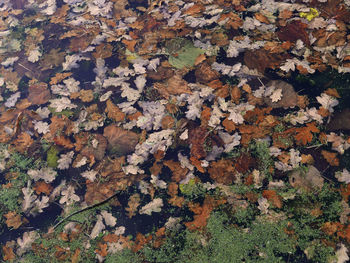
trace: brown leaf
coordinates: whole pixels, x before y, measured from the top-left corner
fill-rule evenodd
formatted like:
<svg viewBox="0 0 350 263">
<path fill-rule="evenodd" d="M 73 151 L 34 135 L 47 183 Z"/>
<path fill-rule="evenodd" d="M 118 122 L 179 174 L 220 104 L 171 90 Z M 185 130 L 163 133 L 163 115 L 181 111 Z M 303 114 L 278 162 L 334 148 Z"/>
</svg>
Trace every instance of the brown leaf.
<svg viewBox="0 0 350 263">
<path fill-rule="evenodd" d="M 282 208 L 283 204 L 281 196 L 277 194 L 275 190 L 264 190 L 262 194 L 262 196 L 272 203 L 275 207 L 280 208 Z"/>
<path fill-rule="evenodd" d="M 34 85 L 30 85 L 28 89 L 29 92 L 28 99 L 31 103 L 39 105 L 41 104 L 45 104 L 50 99 L 51 95 L 46 83 L 38 83 Z"/>
<path fill-rule="evenodd" d="M 280 40 L 285 41 L 295 42 L 299 39 L 301 39 L 305 44 L 309 46 L 310 44 L 308 33 L 306 32 L 307 26 L 308 25 L 304 23 L 299 20 L 294 20 L 290 22 L 285 26 L 283 27 L 277 32 L 277 34 Z"/>
<path fill-rule="evenodd" d="M 173 76 L 167 81 L 167 84 L 164 90 L 158 90 L 160 94 L 165 96 L 167 99 L 169 96 L 170 95 L 179 95 L 184 93 L 191 94 L 192 94 L 192 92 L 188 86 L 187 82 L 184 80 L 180 74 L 177 74 Z"/>
<path fill-rule="evenodd" d="M 108 148 L 110 152 L 115 153 L 121 155 L 125 155 L 129 154 L 133 152 L 138 142 L 139 136 L 139 135 L 131 131 L 125 130 L 115 125 L 110 125 L 106 127 L 105 127 L 103 136 L 107 138 L 108 142 Z"/>
<path fill-rule="evenodd" d="M 11 211 L 4 215 L 6 218 L 6 224 L 8 228 L 13 227 L 14 229 L 18 229 L 22 224 L 21 216 L 14 211 Z"/>
<path fill-rule="evenodd" d="M 168 203 L 174 206 L 181 207 L 183 206 L 185 201 L 184 197 L 180 197 L 176 194 L 178 194 L 178 184 L 174 182 L 172 182 L 168 184 L 168 193 L 171 197 L 172 198 L 168 199 Z"/>
<path fill-rule="evenodd" d="M 14 142 L 16 150 L 20 152 L 21 153 L 25 153 L 31 146 L 34 142 L 34 141 L 28 133 L 24 132 L 22 132 L 17 138 Z"/>
<path fill-rule="evenodd" d="M 172 180 L 176 182 L 179 182 L 185 178 L 187 174 L 188 170 L 188 168 L 184 167 L 186 168 L 181 167 L 181 164 L 178 162 L 171 160 L 167 160 L 162 163 L 169 168 L 172 172 Z"/>
<path fill-rule="evenodd" d="M 33 188 L 38 196 L 39 194 L 44 193 L 47 195 L 50 195 L 51 191 L 52 193 L 53 187 L 51 185 L 43 181 L 37 181 L 34 186 Z"/>
<path fill-rule="evenodd" d="M 108 247 L 106 243 L 98 243 L 97 245 L 99 249 L 95 249 L 95 252 L 98 254 L 102 257 L 106 257 L 108 254 Z"/>
<path fill-rule="evenodd" d="M 327 161 L 331 166 L 339 166 L 339 159 L 337 157 L 337 153 L 333 152 L 325 151 L 327 150 L 322 150 L 321 153 L 322 155 Z"/>
<path fill-rule="evenodd" d="M 307 143 L 311 143 L 311 142 L 313 138 L 313 134 L 311 133 L 319 133 L 319 129 L 316 127 L 315 122 L 311 122 L 313 123 L 307 123 L 306 127 L 297 128 L 295 129 L 297 133 L 295 136 L 295 138 L 298 144 L 306 145 Z"/>
<path fill-rule="evenodd" d="M 105 112 L 107 112 L 108 119 L 109 117 L 117 122 L 123 121 L 125 117 L 125 113 L 124 113 L 120 110 L 118 106 L 114 105 L 110 99 L 108 99 L 106 103 L 106 107 Z"/>
<path fill-rule="evenodd" d="M 13 261 L 15 259 L 15 255 L 13 251 L 13 248 L 9 246 L 8 241 L 5 246 L 2 247 L 3 253 L 3 260 L 8 261 Z"/>
<path fill-rule="evenodd" d="M 234 86 L 231 90 L 231 99 L 235 104 L 239 104 L 239 101 L 241 97 L 241 92 L 239 87 L 238 86 Z"/>
<path fill-rule="evenodd" d="M 204 143 L 208 135 L 207 129 L 203 126 L 199 126 L 189 130 L 189 139 L 191 146 L 191 156 L 193 156 L 197 159 L 199 160 L 205 157 L 206 157 L 207 154 L 204 148 Z"/>
<path fill-rule="evenodd" d="M 197 67 L 195 71 L 196 81 L 202 83 L 202 84 L 206 84 L 216 79 L 219 79 L 220 75 L 218 72 L 212 69 L 211 65 L 210 65 L 206 62 L 203 63 Z"/>
<path fill-rule="evenodd" d="M 107 146 L 107 141 L 105 137 L 100 134 L 90 134 L 88 137 L 88 141 L 86 141 L 87 145 L 81 150 L 81 154 L 84 156 L 88 157 L 92 156 L 96 159 L 98 160 L 102 160 L 105 155 L 105 153 Z M 94 146 L 93 143 L 96 143 L 97 141 L 97 145 Z"/>
<path fill-rule="evenodd" d="M 127 211 L 127 215 L 130 219 L 131 218 L 136 215 L 137 209 L 139 207 L 140 203 L 140 196 L 137 192 L 136 194 L 134 194 L 129 198 L 128 205 L 125 209 Z"/>
<path fill-rule="evenodd" d="M 280 65 L 282 61 L 286 61 L 284 60 L 290 56 L 286 54 L 281 54 L 271 53 L 262 48 L 262 49 L 251 51 L 249 50 L 244 53 L 244 62 L 247 67 L 251 69 L 257 69 L 259 72 L 264 74 L 265 70 L 268 68 L 274 69 Z"/>
<path fill-rule="evenodd" d="M 107 43 L 103 43 L 99 45 L 96 48 L 95 52 L 91 54 L 97 59 L 98 58 L 105 59 L 111 57 L 112 55 L 113 46 L 111 44 Z"/>
<path fill-rule="evenodd" d="M 235 178 L 234 171 L 235 173 L 234 163 L 231 161 L 227 159 L 222 159 L 218 161 L 211 162 L 210 166 L 208 170 L 210 177 L 218 183 L 220 183 L 228 185 L 232 184 L 234 182 Z"/>
</svg>

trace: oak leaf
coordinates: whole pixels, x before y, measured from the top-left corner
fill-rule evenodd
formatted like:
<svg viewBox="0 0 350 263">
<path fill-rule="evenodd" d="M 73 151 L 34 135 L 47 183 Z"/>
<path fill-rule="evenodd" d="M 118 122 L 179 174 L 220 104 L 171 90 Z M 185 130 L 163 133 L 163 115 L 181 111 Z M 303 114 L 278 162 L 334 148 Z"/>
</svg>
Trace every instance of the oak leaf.
<svg viewBox="0 0 350 263">
<path fill-rule="evenodd" d="M 16 150 L 20 152 L 20 153 L 24 153 L 33 145 L 34 141 L 28 133 L 24 132 L 23 132 L 17 137 L 18 138 L 14 141 Z"/>
<path fill-rule="evenodd" d="M 125 113 L 122 112 L 118 106 L 114 105 L 110 99 L 108 99 L 106 103 L 106 107 L 105 112 L 107 112 L 108 119 L 109 118 L 115 120 L 117 122 L 123 121 L 125 117 Z"/>
<path fill-rule="evenodd" d="M 51 191 L 52 193 L 53 187 L 51 185 L 43 181 L 37 181 L 33 188 L 38 196 L 39 194 L 44 193 L 47 195 L 50 195 Z"/>
<path fill-rule="evenodd" d="M 129 198 L 128 205 L 125 209 L 127 211 L 127 215 L 130 219 L 131 218 L 136 215 L 137 209 L 139 207 L 140 203 L 140 196 L 137 192 L 136 194 L 134 194 Z"/>
<path fill-rule="evenodd" d="M 313 134 L 311 133 L 319 133 L 319 129 L 316 127 L 315 122 L 311 122 L 313 123 L 308 123 L 307 122 L 306 127 L 296 128 L 296 133 L 295 138 L 298 144 L 306 145 L 307 143 L 311 143 L 311 142 L 313 138 Z"/>
<path fill-rule="evenodd" d="M 6 218 L 6 224 L 8 228 L 13 227 L 14 229 L 18 229 L 22 224 L 21 216 L 14 211 L 11 211 L 4 215 Z"/>
<path fill-rule="evenodd" d="M 321 153 L 322 155 L 331 166 L 339 166 L 339 159 L 337 157 L 337 153 L 333 152 L 325 151 L 327 150 L 322 150 Z"/>
<path fill-rule="evenodd" d="M 235 178 L 234 171 L 235 173 L 234 163 L 231 161 L 227 159 L 220 159 L 222 160 L 212 162 L 208 170 L 210 177 L 218 183 L 220 183 L 228 185 L 232 184 L 234 182 Z"/>
<path fill-rule="evenodd" d="M 13 251 L 12 247 L 9 246 L 8 243 L 8 241 L 5 246 L 2 247 L 3 253 L 3 257 L 4 261 L 13 261 L 15 259 L 15 255 Z"/>
</svg>

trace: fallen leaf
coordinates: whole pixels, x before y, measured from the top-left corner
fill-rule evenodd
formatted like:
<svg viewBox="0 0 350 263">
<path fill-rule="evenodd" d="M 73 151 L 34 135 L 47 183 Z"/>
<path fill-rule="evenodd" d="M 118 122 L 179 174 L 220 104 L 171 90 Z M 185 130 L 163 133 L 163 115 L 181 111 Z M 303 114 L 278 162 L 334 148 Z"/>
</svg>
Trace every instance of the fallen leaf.
<svg viewBox="0 0 350 263">
<path fill-rule="evenodd" d="M 322 150 L 321 153 L 322 155 L 327 161 L 331 166 L 339 166 L 339 159 L 337 157 L 337 153 L 333 152 L 325 151 L 327 150 Z"/>
<path fill-rule="evenodd" d="M 137 210 L 140 204 L 140 196 L 138 193 L 131 195 L 128 202 L 128 206 L 124 209 L 127 211 L 127 215 L 130 219 L 131 218 L 136 215 Z"/>
<path fill-rule="evenodd" d="M 10 248 L 8 245 L 8 241 L 5 246 L 2 247 L 3 253 L 3 259 L 6 261 L 13 261 L 15 259 L 15 255 L 11 246 Z"/>
<path fill-rule="evenodd" d="M 3 215 L 6 217 L 6 224 L 8 228 L 14 227 L 12 228 L 17 229 L 22 225 L 22 223 L 21 216 L 14 211 L 11 211 L 6 214 Z"/>
<path fill-rule="evenodd" d="M 295 129 L 296 133 L 295 138 L 297 142 L 297 144 L 306 145 L 307 143 L 311 143 L 313 138 L 313 134 L 311 133 L 318 133 L 320 132 L 318 128 L 316 126 L 315 122 L 311 122 L 313 123 L 307 123 L 305 127 L 297 128 Z"/>
<path fill-rule="evenodd" d="M 131 131 L 125 130 L 117 126 L 112 124 L 104 128 L 104 132 L 103 136 L 107 138 L 108 142 L 108 150 L 112 153 L 114 153 L 120 155 L 125 155 L 130 154 L 134 151 L 135 147 L 137 144 L 139 139 L 139 135 Z"/>
<path fill-rule="evenodd" d="M 126 115 L 126 114 L 122 112 L 118 106 L 114 105 L 110 99 L 108 99 L 106 103 L 106 107 L 105 112 L 107 112 L 108 119 L 109 117 L 117 122 L 123 121 Z"/>
<path fill-rule="evenodd" d="M 46 83 L 36 83 L 38 84 L 30 85 L 28 89 L 29 94 L 27 99 L 32 103 L 35 104 L 39 105 L 47 103 L 51 96 L 51 95 Z"/>
<path fill-rule="evenodd" d="M 43 181 L 37 181 L 34 186 L 33 188 L 38 196 L 39 194 L 44 193 L 49 196 L 53 189 L 53 187 L 49 184 Z"/>
</svg>

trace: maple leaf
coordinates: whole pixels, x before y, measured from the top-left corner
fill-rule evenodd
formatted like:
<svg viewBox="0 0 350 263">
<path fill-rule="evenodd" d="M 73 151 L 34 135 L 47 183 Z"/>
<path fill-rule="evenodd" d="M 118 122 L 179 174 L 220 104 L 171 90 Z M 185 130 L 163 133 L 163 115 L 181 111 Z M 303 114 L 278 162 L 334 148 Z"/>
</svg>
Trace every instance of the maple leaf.
<svg viewBox="0 0 350 263">
<path fill-rule="evenodd" d="M 310 122 L 312 123 L 307 123 L 305 127 L 297 128 L 295 130 L 297 134 L 296 133 L 295 138 L 298 144 L 306 145 L 307 143 L 311 143 L 311 142 L 313 138 L 313 134 L 311 133 L 319 133 L 319 129 L 316 127 L 315 122 Z"/>
</svg>

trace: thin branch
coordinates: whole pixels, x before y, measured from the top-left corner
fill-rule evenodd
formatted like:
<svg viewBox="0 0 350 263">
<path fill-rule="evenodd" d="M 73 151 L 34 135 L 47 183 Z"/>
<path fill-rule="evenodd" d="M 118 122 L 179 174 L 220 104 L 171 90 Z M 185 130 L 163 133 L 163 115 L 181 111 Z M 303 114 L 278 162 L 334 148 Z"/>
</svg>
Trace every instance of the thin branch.
<svg viewBox="0 0 350 263">
<path fill-rule="evenodd" d="M 54 230 L 65 221 L 73 216 L 83 212 L 99 206 L 105 203 L 106 203 L 118 195 L 119 191 L 111 196 L 100 202 L 89 206 L 74 212 L 62 219 L 56 224 L 55 224 L 53 228 Z"/>
</svg>

